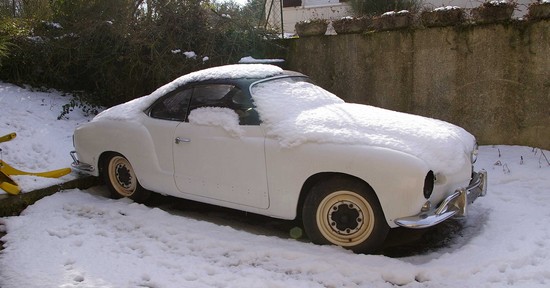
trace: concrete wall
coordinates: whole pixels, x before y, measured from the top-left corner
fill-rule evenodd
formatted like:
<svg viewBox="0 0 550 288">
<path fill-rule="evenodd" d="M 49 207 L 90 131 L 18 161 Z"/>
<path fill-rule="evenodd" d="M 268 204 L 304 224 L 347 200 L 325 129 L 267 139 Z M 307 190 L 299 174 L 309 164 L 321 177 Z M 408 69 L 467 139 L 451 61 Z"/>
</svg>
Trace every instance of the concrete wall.
<svg viewBox="0 0 550 288">
<path fill-rule="evenodd" d="M 295 7 L 283 7 L 283 32 L 289 35 L 295 34 L 295 25 L 297 22 L 315 18 L 334 20 L 347 16 L 353 15 L 349 2 L 337 0 L 302 0 L 302 5 Z M 427 9 L 432 9 L 447 6 L 457 6 L 469 10 L 473 8 L 478 7 L 483 4 L 484 0 L 423 0 L 423 6 Z M 280 0 L 269 0 L 265 2 L 266 13 L 271 12 L 268 20 L 271 26 L 276 29 L 280 29 L 280 10 Z M 516 0 L 517 6 L 514 12 L 514 18 L 524 17 L 527 12 L 529 4 L 536 2 L 536 0 Z"/>
<path fill-rule="evenodd" d="M 350 102 L 362 103 L 441 119 L 461 126 L 473 133 L 481 144 L 514 144 L 550 149 L 550 19 L 536 22 L 519 22 L 473 26 L 465 26 L 379 32 L 360 34 L 311 37 L 287 40 L 288 47 L 287 68 L 308 74 L 320 85 Z"/>
</svg>

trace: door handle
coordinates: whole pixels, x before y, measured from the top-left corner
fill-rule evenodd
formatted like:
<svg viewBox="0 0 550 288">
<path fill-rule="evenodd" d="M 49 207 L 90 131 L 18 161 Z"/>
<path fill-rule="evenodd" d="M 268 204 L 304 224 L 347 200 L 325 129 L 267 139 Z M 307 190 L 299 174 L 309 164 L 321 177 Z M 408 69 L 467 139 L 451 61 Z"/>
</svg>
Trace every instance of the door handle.
<svg viewBox="0 0 550 288">
<path fill-rule="evenodd" d="M 181 142 L 186 143 L 192 142 L 190 141 L 192 140 L 185 138 L 176 137 L 175 139 L 175 143 L 178 144 L 183 143 Z"/>
</svg>

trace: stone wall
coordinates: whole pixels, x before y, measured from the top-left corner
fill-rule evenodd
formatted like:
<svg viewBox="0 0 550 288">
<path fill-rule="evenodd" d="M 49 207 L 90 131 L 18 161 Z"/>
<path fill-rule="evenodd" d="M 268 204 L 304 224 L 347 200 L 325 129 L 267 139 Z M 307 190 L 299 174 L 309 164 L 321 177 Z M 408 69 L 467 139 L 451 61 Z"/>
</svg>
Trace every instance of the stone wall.
<svg viewBox="0 0 550 288">
<path fill-rule="evenodd" d="M 441 119 L 464 127 L 476 136 L 481 144 L 499 144 L 522 145 L 550 149 L 550 20 L 543 20 L 534 22 L 522 21 L 494 24 L 373 32 L 363 34 L 329 35 L 286 40 L 288 47 L 287 68 L 307 74 L 323 87 L 350 102 L 362 103 Z"/>
</svg>

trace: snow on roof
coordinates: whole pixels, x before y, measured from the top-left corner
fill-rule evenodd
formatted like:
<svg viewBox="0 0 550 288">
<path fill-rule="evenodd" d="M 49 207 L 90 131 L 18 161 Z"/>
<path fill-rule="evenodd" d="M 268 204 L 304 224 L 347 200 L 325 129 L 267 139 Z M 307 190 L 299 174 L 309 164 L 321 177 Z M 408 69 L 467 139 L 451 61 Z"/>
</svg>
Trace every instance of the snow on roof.
<svg viewBox="0 0 550 288">
<path fill-rule="evenodd" d="M 474 137 L 462 128 L 443 121 L 364 105 L 347 103 L 324 89 L 307 82 L 292 82 L 281 79 L 257 84 L 253 89 L 253 97 L 259 113 L 270 137 L 277 139 L 283 147 L 292 147 L 308 142 L 347 144 L 353 145 L 363 144 L 389 148 L 404 152 L 423 159 L 434 172 L 453 173 L 460 169 L 468 160 L 468 153 L 472 150 L 475 143 Z"/>
<path fill-rule="evenodd" d="M 198 71 L 182 76 L 167 84 L 159 88 L 149 95 L 138 98 L 133 100 L 110 108 L 104 111 L 95 117 L 94 121 L 101 119 L 122 120 L 127 120 L 134 119 L 140 113 L 141 113 L 160 97 L 170 92 L 183 85 L 194 82 L 216 79 L 228 79 L 251 78 L 263 78 L 282 74 L 283 70 L 279 67 L 273 65 L 257 64 L 235 64 L 210 68 Z"/>
<path fill-rule="evenodd" d="M 285 61 L 284 59 L 257 59 L 250 56 L 248 56 L 240 59 L 238 63 L 241 64 L 277 64 L 281 63 Z"/>
<path fill-rule="evenodd" d="M 462 128 L 439 120 L 362 105 L 345 103 L 342 99 L 315 85 L 304 81 L 294 82 L 289 77 L 257 84 L 253 89 L 253 97 L 269 136 L 278 140 L 283 147 L 292 147 L 308 142 L 348 144 L 363 144 L 389 148 L 404 152 L 423 159 L 434 172 L 452 173 L 460 169 L 468 160 L 467 154 L 472 150 L 475 143 L 474 137 Z M 161 87 L 151 94 L 111 108 L 96 116 L 94 120 L 103 119 L 128 120 L 133 119 L 160 97 L 182 85 L 198 81 L 223 78 L 262 78 L 282 74 L 283 70 L 277 66 L 258 64 L 230 65 L 202 70 L 181 77 L 168 84 Z M 189 118 L 198 124 L 217 123 L 230 119 L 227 115 L 219 119 L 210 119 L 211 109 Z M 241 131 L 228 126 L 227 130 L 238 136 Z"/>
</svg>

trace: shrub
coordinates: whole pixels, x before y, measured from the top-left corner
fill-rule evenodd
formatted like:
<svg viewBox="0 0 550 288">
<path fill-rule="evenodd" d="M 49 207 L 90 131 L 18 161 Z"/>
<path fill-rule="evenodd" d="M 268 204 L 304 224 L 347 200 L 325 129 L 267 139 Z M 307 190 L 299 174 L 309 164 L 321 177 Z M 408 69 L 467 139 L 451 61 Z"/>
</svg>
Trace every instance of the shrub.
<svg viewBox="0 0 550 288">
<path fill-rule="evenodd" d="M 198 0 L 176 1 L 147 1 L 147 8 L 136 4 L 144 1 L 110 0 L 50 0 L 50 16 L 41 19 L 18 17 L 8 17 L 0 21 L 10 28 L 1 30 L 14 46 L 8 47 L 9 57 L 5 58 L 0 71 L 0 79 L 14 83 L 48 87 L 68 92 L 79 91 L 79 101 L 92 105 L 110 106 L 150 93 L 157 87 L 183 74 L 207 67 L 237 62 L 242 57 L 250 55 L 259 58 L 266 57 L 273 46 L 271 32 L 255 28 L 259 21 L 250 17 L 250 11 L 229 3 L 215 4 Z"/>
</svg>

